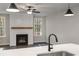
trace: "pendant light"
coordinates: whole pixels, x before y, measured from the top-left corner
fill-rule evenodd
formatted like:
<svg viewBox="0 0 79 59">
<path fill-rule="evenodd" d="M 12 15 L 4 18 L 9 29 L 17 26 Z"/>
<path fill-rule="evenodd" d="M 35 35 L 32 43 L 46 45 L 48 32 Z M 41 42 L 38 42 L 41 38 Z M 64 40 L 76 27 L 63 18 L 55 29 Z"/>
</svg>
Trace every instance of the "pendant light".
<svg viewBox="0 0 79 59">
<path fill-rule="evenodd" d="M 16 3 L 11 3 L 8 8 L 7 10 L 6 8 L 6 11 L 11 12 L 19 12 L 19 11 L 16 5 L 14 4 Z"/>
<path fill-rule="evenodd" d="M 68 4 L 68 8 L 67 11 L 64 16 L 74 16 L 74 14 L 71 10 L 70 8 L 70 4 Z"/>
</svg>

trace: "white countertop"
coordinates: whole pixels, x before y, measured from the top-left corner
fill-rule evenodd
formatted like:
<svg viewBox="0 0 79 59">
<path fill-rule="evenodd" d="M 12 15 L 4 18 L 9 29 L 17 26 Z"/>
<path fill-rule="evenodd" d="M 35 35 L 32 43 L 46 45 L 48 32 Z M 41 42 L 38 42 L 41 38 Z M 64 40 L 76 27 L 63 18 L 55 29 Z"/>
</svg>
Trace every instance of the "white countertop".
<svg viewBox="0 0 79 59">
<path fill-rule="evenodd" d="M 48 53 L 48 46 L 39 46 L 37 47 L 31 47 L 27 48 L 15 49 L 3 50 L 3 48 L 0 48 L 0 56 L 37 56 L 37 54 L 44 53 Z M 51 48 L 51 52 L 64 51 L 70 52 L 71 53 L 76 55 L 74 56 L 79 56 L 79 45 L 78 44 L 74 44 L 70 43 L 68 44 L 64 44 L 54 45 L 52 50 Z"/>
</svg>

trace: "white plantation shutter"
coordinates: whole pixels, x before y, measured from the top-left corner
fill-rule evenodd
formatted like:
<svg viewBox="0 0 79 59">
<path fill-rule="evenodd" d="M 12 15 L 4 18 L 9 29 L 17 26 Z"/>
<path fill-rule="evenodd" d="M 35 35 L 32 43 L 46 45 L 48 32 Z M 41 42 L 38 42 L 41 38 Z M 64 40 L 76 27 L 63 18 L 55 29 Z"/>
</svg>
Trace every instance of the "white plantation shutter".
<svg viewBox="0 0 79 59">
<path fill-rule="evenodd" d="M 34 23 L 34 36 L 41 36 L 42 34 L 42 17 L 40 17 L 34 16 L 33 25 Z"/>
<path fill-rule="evenodd" d="M 5 31 L 5 17 L 1 16 L 0 17 L 0 37 L 6 36 Z"/>
</svg>

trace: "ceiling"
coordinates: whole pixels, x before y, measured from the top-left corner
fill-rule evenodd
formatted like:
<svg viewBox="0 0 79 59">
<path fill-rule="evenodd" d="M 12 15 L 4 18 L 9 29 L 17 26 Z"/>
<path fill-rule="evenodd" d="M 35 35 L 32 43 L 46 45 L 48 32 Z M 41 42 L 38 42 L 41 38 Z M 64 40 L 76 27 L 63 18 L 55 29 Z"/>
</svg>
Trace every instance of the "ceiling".
<svg viewBox="0 0 79 59">
<path fill-rule="evenodd" d="M 26 8 L 27 10 L 27 6 L 34 6 L 34 8 L 35 8 L 41 12 L 39 15 L 48 15 L 54 13 L 52 14 L 63 12 L 63 13 L 66 12 L 68 5 L 68 3 L 16 3 L 17 7 L 19 8 L 19 7 Z M 8 13 L 8 14 L 10 13 L 6 11 L 6 7 L 7 9 L 9 5 L 9 3 L 0 3 L 0 13 Z M 70 6 L 73 12 L 74 10 L 74 12 L 77 11 L 78 13 L 79 9 L 79 3 L 71 3 Z M 20 10 L 22 11 L 19 13 L 26 13 L 26 11 L 23 11 L 21 8 Z"/>
</svg>

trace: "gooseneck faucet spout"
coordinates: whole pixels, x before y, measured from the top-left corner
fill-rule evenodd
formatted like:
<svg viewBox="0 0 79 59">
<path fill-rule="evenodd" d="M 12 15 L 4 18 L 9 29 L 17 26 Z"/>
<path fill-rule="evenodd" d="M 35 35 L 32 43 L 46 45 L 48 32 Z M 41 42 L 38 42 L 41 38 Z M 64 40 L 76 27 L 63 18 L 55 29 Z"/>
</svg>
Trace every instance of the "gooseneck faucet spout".
<svg viewBox="0 0 79 59">
<path fill-rule="evenodd" d="M 54 34 L 50 34 L 48 38 L 48 51 L 52 51 L 50 50 L 54 48 L 49 46 L 52 45 L 54 44 L 50 44 L 50 37 L 53 35 L 55 38 L 56 42 L 58 42 L 57 36 Z"/>
</svg>

